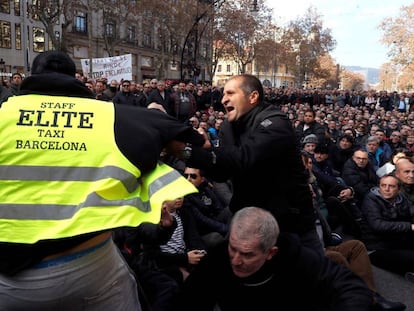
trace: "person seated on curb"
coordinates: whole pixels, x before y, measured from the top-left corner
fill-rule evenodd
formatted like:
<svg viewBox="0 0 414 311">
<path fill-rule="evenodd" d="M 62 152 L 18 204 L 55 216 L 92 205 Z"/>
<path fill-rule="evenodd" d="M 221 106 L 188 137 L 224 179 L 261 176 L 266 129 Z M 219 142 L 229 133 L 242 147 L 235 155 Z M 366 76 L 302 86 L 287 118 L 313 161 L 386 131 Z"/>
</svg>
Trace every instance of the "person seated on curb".
<svg viewBox="0 0 414 311">
<path fill-rule="evenodd" d="M 325 255 L 336 263 L 341 264 L 348 268 L 363 279 L 372 292 L 373 298 L 373 306 L 374 310 L 390 310 L 399 311 L 405 310 L 406 306 L 399 302 L 388 301 L 378 293 L 375 287 L 372 268 L 368 253 L 362 241 L 356 239 L 352 239 L 344 242 L 340 235 L 332 231 L 332 229 L 323 210 L 326 204 L 321 204 L 319 199 L 321 190 L 318 186 L 312 171 L 312 161 L 310 156 L 302 152 L 302 157 L 305 167 L 309 172 L 310 177 L 309 181 L 314 197 L 314 205 L 317 218 L 317 224 L 320 228 L 321 241 L 325 248 Z"/>
<path fill-rule="evenodd" d="M 216 244 L 224 239 L 228 232 L 229 227 L 228 225 L 231 217 L 231 213 L 228 208 L 224 206 L 219 197 L 212 186 L 205 177 L 203 171 L 199 169 L 186 166 L 183 176 L 188 179 L 198 190 L 198 192 L 184 197 L 183 208 L 189 209 L 193 215 L 199 233 L 208 248 Z"/>
<path fill-rule="evenodd" d="M 386 299 L 377 291 L 374 280 L 372 266 L 367 249 L 362 241 L 356 239 L 352 239 L 345 241 L 343 239 L 338 233 L 332 232 L 332 230 L 318 206 L 315 205 L 316 214 L 321 228 L 321 241 L 324 245 L 325 249 L 325 255 L 336 263 L 343 265 L 359 276 L 366 284 L 368 288 L 372 291 L 373 301 L 372 309 L 377 311 L 384 310 L 402 311 L 406 309 L 406 307 L 403 303 L 390 301 Z"/>
<path fill-rule="evenodd" d="M 369 161 L 368 152 L 360 149 L 355 151 L 352 157 L 345 162 L 344 167 L 342 173 L 342 177 L 346 184 L 354 189 L 354 197 L 359 208 L 363 200 L 367 193 L 369 193 L 370 189 L 378 185 L 378 177 L 373 166 Z"/>
<path fill-rule="evenodd" d="M 379 186 L 372 189 L 368 194 L 362 204 L 363 222 L 363 230 L 362 239 L 368 249 L 373 251 L 370 255 L 371 260 L 374 265 L 386 270 L 403 275 L 408 274 L 413 276 L 414 268 L 414 207 L 411 203 L 401 192 L 401 185 L 397 177 L 390 175 L 385 175 L 380 180 Z M 401 159 L 397 164 L 405 160 Z"/>
<path fill-rule="evenodd" d="M 144 256 L 153 263 L 154 267 L 170 276 L 177 282 L 178 286 L 181 286 L 183 282 L 188 276 L 196 265 L 198 265 L 206 253 L 207 248 L 198 233 L 193 216 L 190 211 L 182 208 L 183 202 L 183 197 L 165 202 L 167 210 L 174 218 L 177 223 L 176 227 L 170 238 L 165 243 L 156 245 L 153 243 L 144 245 Z"/>
<path fill-rule="evenodd" d="M 335 263 L 315 250 L 303 246 L 296 235 L 288 233 L 279 233 L 279 227 L 276 220 L 270 212 L 256 207 L 246 207 L 235 213 L 231 221 L 229 239 L 209 252 L 186 280 L 178 301 L 179 305 L 176 310 L 186 310 L 211 311 L 217 305 L 221 311 L 267 310 L 276 303 L 285 309 L 294 310 L 368 310 L 372 304 L 372 293 L 361 279 L 348 269 Z"/>
<path fill-rule="evenodd" d="M 314 171 L 314 162 L 316 159 L 312 160 L 312 155 L 302 151 L 302 158 L 304 166 L 309 177 L 309 183 L 313 194 L 315 209 L 316 207 L 324 213 L 328 223 L 336 231 L 340 226 L 343 231 L 351 235 L 356 238 L 358 238 L 360 234 L 360 226 L 361 214 L 353 198 L 354 192 L 352 188 L 339 181 L 335 178 L 330 178 L 319 170 Z"/>
</svg>

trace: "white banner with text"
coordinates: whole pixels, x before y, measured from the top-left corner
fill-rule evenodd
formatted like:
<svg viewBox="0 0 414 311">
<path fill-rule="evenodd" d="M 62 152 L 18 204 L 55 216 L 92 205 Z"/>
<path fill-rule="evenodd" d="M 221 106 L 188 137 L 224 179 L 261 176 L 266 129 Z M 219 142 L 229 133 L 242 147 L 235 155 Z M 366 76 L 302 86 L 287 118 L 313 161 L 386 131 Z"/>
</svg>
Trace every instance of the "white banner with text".
<svg viewBox="0 0 414 311">
<path fill-rule="evenodd" d="M 119 56 L 103 58 L 93 58 L 92 61 L 92 68 L 90 63 L 91 61 L 90 59 L 81 59 L 81 63 L 83 74 L 86 77 L 94 79 L 106 78 L 109 83 L 112 80 L 117 80 L 119 83 L 122 79 L 125 80 L 132 80 L 132 56 L 133 55 L 129 54 Z M 92 74 L 90 74 L 90 70 L 92 70 Z"/>
</svg>

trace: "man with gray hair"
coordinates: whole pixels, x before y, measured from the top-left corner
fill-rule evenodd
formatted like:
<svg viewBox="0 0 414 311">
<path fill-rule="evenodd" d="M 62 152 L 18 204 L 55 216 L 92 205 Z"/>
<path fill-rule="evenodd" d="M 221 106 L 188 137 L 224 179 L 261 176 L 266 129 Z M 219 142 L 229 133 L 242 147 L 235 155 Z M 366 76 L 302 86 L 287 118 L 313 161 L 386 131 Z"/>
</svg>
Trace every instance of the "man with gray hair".
<svg viewBox="0 0 414 311">
<path fill-rule="evenodd" d="M 276 303 L 285 309 L 294 310 L 368 310 L 372 302 L 372 294 L 360 278 L 346 268 L 335 263 L 323 255 L 309 248 L 303 247 L 298 238 L 294 235 L 287 233 L 279 233 L 279 227 L 276 220 L 270 212 L 256 207 L 246 207 L 235 213 L 231 223 L 229 240 L 211 250 L 203 259 L 186 280 L 180 300 L 179 310 L 195 310 L 202 311 L 213 310 L 216 305 L 223 311 L 234 310 L 267 310 Z"/>
</svg>

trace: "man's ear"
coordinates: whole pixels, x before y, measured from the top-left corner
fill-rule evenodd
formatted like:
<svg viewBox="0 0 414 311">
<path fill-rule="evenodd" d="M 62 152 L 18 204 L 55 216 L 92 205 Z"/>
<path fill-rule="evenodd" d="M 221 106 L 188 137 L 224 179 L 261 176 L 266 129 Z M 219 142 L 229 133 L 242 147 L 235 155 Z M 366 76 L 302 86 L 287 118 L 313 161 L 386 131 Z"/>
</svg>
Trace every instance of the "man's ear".
<svg viewBox="0 0 414 311">
<path fill-rule="evenodd" d="M 258 91 L 254 90 L 256 91 L 252 91 L 249 96 L 250 104 L 253 105 L 257 105 L 259 101 L 259 95 Z"/>
<path fill-rule="evenodd" d="M 277 246 L 273 246 L 269 251 L 267 258 L 267 260 L 271 260 L 273 257 L 274 256 L 278 253 L 279 250 Z"/>
</svg>

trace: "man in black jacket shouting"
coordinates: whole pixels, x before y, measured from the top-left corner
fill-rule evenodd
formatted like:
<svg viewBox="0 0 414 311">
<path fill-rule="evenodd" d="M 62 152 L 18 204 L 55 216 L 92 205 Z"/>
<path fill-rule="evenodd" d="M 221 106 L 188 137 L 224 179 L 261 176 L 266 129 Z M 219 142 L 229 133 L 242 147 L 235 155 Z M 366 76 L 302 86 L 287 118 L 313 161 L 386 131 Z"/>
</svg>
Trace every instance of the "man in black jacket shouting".
<svg viewBox="0 0 414 311">
<path fill-rule="evenodd" d="M 233 214 L 244 207 L 253 205 L 270 211 L 278 220 L 282 231 L 286 231 L 299 234 L 303 243 L 322 252 L 322 247 L 316 232 L 314 213 L 311 194 L 300 155 L 299 146 L 290 122 L 286 115 L 273 106 L 265 103 L 262 84 L 255 76 L 245 74 L 232 77 L 225 85 L 222 101 L 227 113 L 227 120 L 222 123 L 219 138 L 219 144 L 210 151 L 194 146 L 186 150 L 185 155 L 188 159 L 188 165 L 204 169 L 209 177 L 216 181 L 222 181 L 231 180 L 233 187 L 233 195 L 229 206 Z"/>
</svg>

